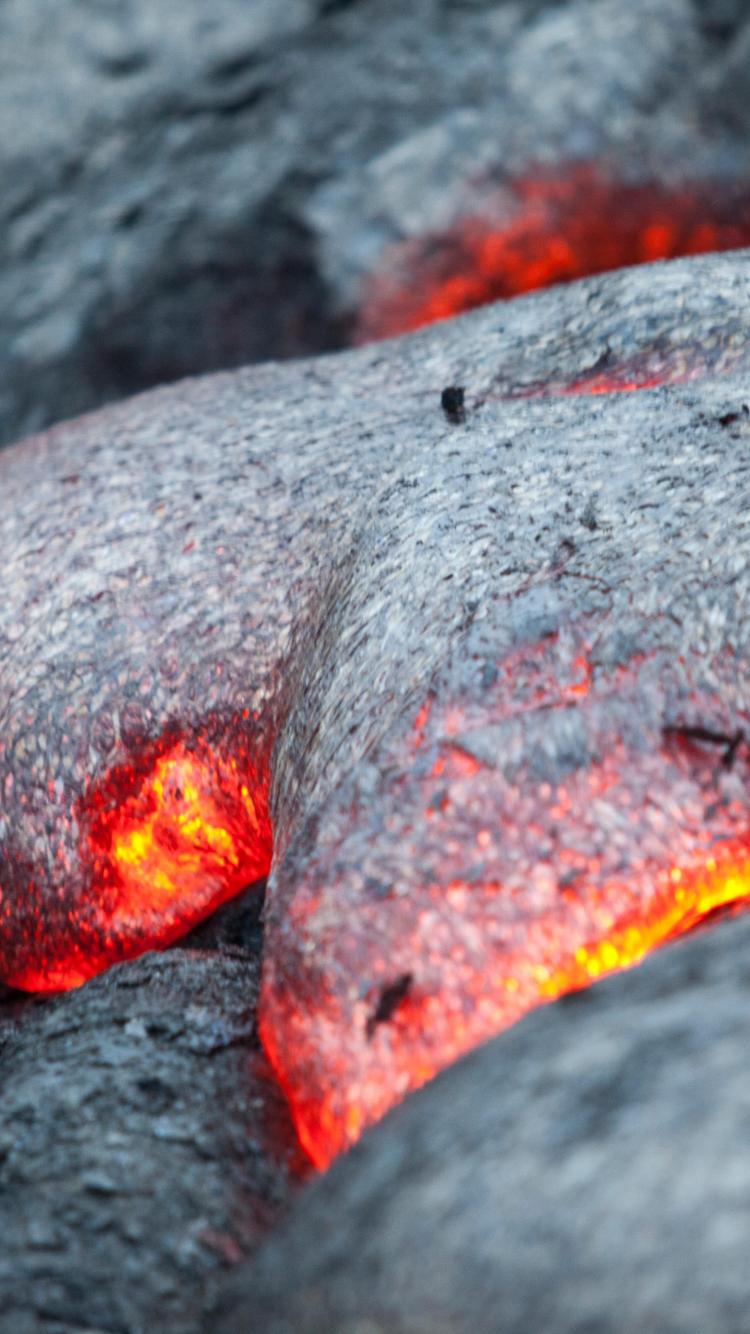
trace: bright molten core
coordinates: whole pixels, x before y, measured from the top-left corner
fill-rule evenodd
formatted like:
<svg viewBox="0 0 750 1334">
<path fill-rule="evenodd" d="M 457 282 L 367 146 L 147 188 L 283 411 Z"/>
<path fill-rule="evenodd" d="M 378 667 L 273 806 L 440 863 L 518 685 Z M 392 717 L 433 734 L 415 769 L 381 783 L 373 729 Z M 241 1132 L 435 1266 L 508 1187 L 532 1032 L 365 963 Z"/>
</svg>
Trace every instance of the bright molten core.
<svg viewBox="0 0 750 1334">
<path fill-rule="evenodd" d="M 59 839 L 46 878 L 17 857 L 4 867 L 4 893 L 0 895 L 0 977 L 9 984 L 31 990 L 56 990 L 77 986 L 114 963 L 171 943 L 228 898 L 268 873 L 272 851 L 267 765 L 255 743 L 248 740 L 241 724 L 234 723 L 217 730 L 213 738 L 167 736 L 108 773 L 51 830 Z"/>
<path fill-rule="evenodd" d="M 114 812 L 109 823 L 111 862 L 120 875 L 119 914 L 140 914 L 146 902 L 150 912 L 171 904 L 179 895 L 192 900 L 208 881 L 220 881 L 228 894 L 266 873 L 268 866 L 268 830 L 261 830 L 259 811 L 247 783 L 238 775 L 236 763 L 230 760 L 222 777 L 231 781 L 232 800 L 216 789 L 216 776 L 210 765 L 179 742 L 175 750 L 160 758 L 139 792 Z"/>
</svg>

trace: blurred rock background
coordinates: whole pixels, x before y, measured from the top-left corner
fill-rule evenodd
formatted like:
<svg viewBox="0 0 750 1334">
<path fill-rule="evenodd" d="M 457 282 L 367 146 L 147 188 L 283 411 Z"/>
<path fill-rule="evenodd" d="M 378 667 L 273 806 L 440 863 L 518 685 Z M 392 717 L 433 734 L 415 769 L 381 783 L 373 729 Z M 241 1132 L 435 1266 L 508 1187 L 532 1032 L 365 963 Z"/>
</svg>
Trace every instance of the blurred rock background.
<svg viewBox="0 0 750 1334">
<path fill-rule="evenodd" d="M 536 164 L 607 158 L 628 171 L 684 176 L 688 170 L 736 175 L 745 169 L 745 137 L 750 121 L 750 20 L 742 0 L 504 0 L 215 0 L 209 7 L 200 0 L 5 0 L 0 7 L 0 443 L 153 384 L 212 369 L 339 348 L 349 342 L 364 280 L 392 242 L 445 227 L 492 185 Z"/>
</svg>

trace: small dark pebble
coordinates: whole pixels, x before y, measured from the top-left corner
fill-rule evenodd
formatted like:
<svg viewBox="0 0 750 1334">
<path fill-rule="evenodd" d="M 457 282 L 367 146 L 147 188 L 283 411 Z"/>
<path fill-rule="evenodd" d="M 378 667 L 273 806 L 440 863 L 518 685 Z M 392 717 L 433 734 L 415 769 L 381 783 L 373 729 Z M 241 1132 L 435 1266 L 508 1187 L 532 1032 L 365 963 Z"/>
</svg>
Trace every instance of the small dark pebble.
<svg viewBox="0 0 750 1334">
<path fill-rule="evenodd" d="M 388 1021 L 409 993 L 413 982 L 413 974 L 405 973 L 396 978 L 393 982 L 382 989 L 376 1006 L 367 1021 L 366 1030 L 368 1039 L 372 1038 L 377 1026 Z"/>
<path fill-rule="evenodd" d="M 441 407 L 446 417 L 453 423 L 458 423 L 465 420 L 465 389 L 460 386 L 449 386 L 443 389 L 441 396 Z"/>
<path fill-rule="evenodd" d="M 743 404 L 741 410 L 728 412 L 718 417 L 719 424 L 723 427 L 726 427 L 736 423 L 742 415 L 746 417 L 750 416 L 750 409 L 747 404 Z"/>
</svg>

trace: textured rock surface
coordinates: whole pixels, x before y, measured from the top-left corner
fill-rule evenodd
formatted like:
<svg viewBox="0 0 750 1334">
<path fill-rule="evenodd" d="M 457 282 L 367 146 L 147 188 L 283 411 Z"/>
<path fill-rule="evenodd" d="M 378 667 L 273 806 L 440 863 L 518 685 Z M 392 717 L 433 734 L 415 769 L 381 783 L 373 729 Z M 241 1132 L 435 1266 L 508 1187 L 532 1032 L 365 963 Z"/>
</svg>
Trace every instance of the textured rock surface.
<svg viewBox="0 0 750 1334">
<path fill-rule="evenodd" d="M 4 186 L 0 207 L 0 440 L 11 439 L 101 402 L 180 375 L 342 345 L 365 276 L 390 243 L 443 227 L 487 192 L 532 164 L 605 157 L 621 169 L 678 181 L 691 174 L 745 171 L 746 40 L 743 6 L 675 0 L 579 0 L 559 6 L 532 0 L 496 4 L 455 0 L 361 0 L 347 4 L 318 0 L 219 0 L 208 13 L 200 0 L 159 7 L 147 1 L 5 0 L 0 12 L 0 161 Z"/>
<path fill-rule="evenodd" d="M 358 544 L 325 612 L 318 641 L 304 640 L 300 694 L 280 737 L 277 817 L 283 840 L 269 896 L 262 1024 L 264 1040 L 294 1103 L 301 1134 L 317 1163 L 324 1164 L 398 1097 L 542 997 L 638 956 L 648 940 L 628 931 L 659 920 L 662 938 L 677 924 L 666 904 L 681 896 L 686 920 L 704 897 L 690 882 L 725 852 L 740 876 L 728 896 L 747 885 L 746 758 L 723 768 L 715 747 L 674 745 L 674 729 L 700 728 L 729 737 L 746 727 L 747 481 L 748 395 L 740 291 L 726 291 L 729 325 L 719 338 L 726 379 L 704 362 L 716 334 L 714 273 L 743 274 L 745 258 L 639 272 L 520 303 L 388 351 L 398 357 L 409 346 L 430 352 L 455 335 L 461 342 L 449 381 L 468 384 L 474 404 L 464 425 L 434 424 L 420 412 L 408 421 L 409 454 L 398 459 L 401 476 L 388 486 L 385 412 L 378 435 L 383 489 L 359 524 Z M 651 378 L 653 346 L 661 347 L 662 375 L 705 375 L 697 384 L 648 393 L 503 401 L 514 373 L 513 339 L 530 315 L 534 325 L 524 349 L 524 372 L 533 383 L 583 379 L 567 358 L 582 336 L 612 353 L 611 374 L 622 364 Z M 310 804 L 287 847 L 287 785 Z M 645 304 L 636 310 L 630 299 L 642 281 Z M 672 285 L 691 272 L 693 291 Z M 349 719 L 349 738 L 341 744 L 341 717 Z M 660 342 L 680 339 L 679 353 Z"/>
<path fill-rule="evenodd" d="M 485 669 L 556 628 L 565 669 L 584 613 L 598 651 L 594 674 L 651 652 L 655 664 L 619 702 L 611 681 L 591 719 L 589 738 L 606 755 L 625 727 L 641 758 L 660 756 L 666 724 L 700 725 L 731 734 L 745 725 L 747 612 L 748 256 L 733 255 L 627 272 L 495 307 L 406 340 L 322 361 L 217 376 L 148 395 L 5 451 L 0 462 L 7 589 L 0 613 L 3 956 L 41 938 L 21 873 L 30 865 L 43 923 L 55 938 L 88 880 L 74 821 L 67 818 L 86 789 L 173 723 L 200 735 L 208 715 L 231 720 L 250 707 L 276 736 L 273 803 L 277 844 L 267 931 L 266 1023 L 286 1039 L 287 1083 L 312 1079 L 324 1091 L 339 1079 L 338 1056 L 368 1059 L 367 1026 L 376 1009 L 384 1078 L 398 1046 L 397 1008 L 374 993 L 347 1016 L 333 1060 L 318 969 L 331 968 L 345 994 L 361 991 L 361 948 L 390 965 L 393 936 L 376 931 L 361 909 L 378 883 L 417 886 L 415 871 L 439 852 L 426 817 L 400 838 L 426 777 L 421 760 L 409 771 L 414 787 L 394 784 L 392 757 L 404 766 L 415 718 L 431 692 L 434 714 L 421 725 L 427 745 L 439 754 L 446 706 L 456 699 L 475 714 L 467 755 L 487 755 L 497 741 L 483 704 L 497 684 Z M 514 721 L 497 782 L 517 763 L 521 791 L 593 763 L 563 727 L 545 728 L 533 710 Z M 728 817 L 743 838 L 745 750 L 725 769 L 715 746 L 698 741 L 688 754 L 688 782 L 699 800 L 702 773 L 717 800 L 700 806 L 692 834 L 724 836 Z M 38 1059 L 19 1055 L 18 1077 L 50 1062 L 59 1015 L 119 994 L 130 975 L 169 965 L 145 961 L 39 1012 Z M 218 1180 L 231 1180 L 234 1158 L 225 1151 L 167 1219 L 170 1238 L 190 1230 L 199 1194 L 215 1200 L 219 1232 L 229 1211 Z M 233 1125 L 237 1097 L 184 1066 L 201 1127 L 210 1104 Z M 560 391 L 600 372 L 604 353 L 609 375 L 664 387 L 602 396 Z M 650 834 L 653 803 L 636 764 L 636 809 L 624 855 Z M 463 864 L 480 822 L 469 801 L 443 850 Z M 66 1295 L 43 1320 L 94 1319 L 87 1289 Z M 73 1215 L 55 1256 L 87 1274 Z M 351 895 L 302 920 L 311 891 L 336 884 Z M 451 420 L 441 408 L 441 389 L 465 385 L 465 421 Z M 167 1181 L 185 1162 L 159 1143 L 149 1174 Z M 67 1161 L 41 1103 L 43 1163 Z M 56 1075 L 60 1098 L 79 1106 L 80 1066 Z M 117 1070 L 144 1060 L 139 1024 Z M 123 1123 L 109 1103 L 100 1117 L 100 1135 L 120 1134 Z M 587 831 L 607 837 L 607 807 L 591 807 Z M 698 1024 L 707 1002 L 699 987 L 683 1002 Z M 112 1232 L 107 1273 L 130 1251 Z M 82 1038 L 99 1060 L 93 1013 Z M 100 1172 L 99 1138 L 83 1145 Z M 243 735 L 228 724 L 222 741 L 230 749 Z M 240 972 L 231 977 L 251 999 L 253 983 Z M 144 1278 L 140 1312 L 157 1297 Z M 11 1181 L 9 1208 L 18 1211 L 19 1190 Z M 137 1152 L 150 1117 L 135 1126 Z M 332 1319 L 348 1308 L 335 1292 Z M 694 1061 L 707 1043 L 699 1026 Z M 270 1278 L 269 1311 L 280 1297 Z M 465 1289 L 454 1279 L 459 1314 Z M 195 988 L 206 985 L 196 960 Z"/>
<path fill-rule="evenodd" d="M 628 733 L 646 757 L 662 756 L 665 724 L 698 724 L 731 737 L 746 721 L 748 262 L 739 257 L 589 283 L 340 361 L 223 376 L 150 396 L 12 450 L 0 463 L 5 583 L 0 625 L 0 954 L 62 934 L 87 881 L 78 818 L 85 793 L 171 726 L 236 747 L 238 709 L 255 711 L 252 746 L 275 739 L 276 846 L 266 1007 L 269 1037 L 296 1030 L 288 1082 L 322 1091 L 377 1041 L 388 1053 L 416 973 L 390 926 L 374 931 L 356 912 L 424 862 L 462 868 L 500 785 L 579 772 Z M 0 439 L 185 371 L 328 348 L 345 340 L 362 281 L 389 243 L 439 230 L 534 163 L 606 157 L 617 170 L 679 182 L 688 174 L 735 177 L 746 169 L 748 27 L 739 0 L 525 3 L 233 0 L 161 10 L 143 2 L 5 0 L 0 17 Z M 590 993 L 534 1015 L 408 1102 L 315 1188 L 254 1269 L 243 1268 L 223 1304 L 227 1329 L 436 1330 L 743 1330 L 746 1323 L 745 1036 L 747 924 L 736 921 Z M 287 1207 L 300 1158 L 256 1039 L 258 916 L 248 900 L 198 929 L 190 949 L 125 965 L 81 991 L 41 1005 L 6 994 L 0 1002 L 0 1327 L 12 1334 L 197 1330 L 214 1287 Z M 655 666 L 605 693 L 583 727 L 504 719 L 496 662 L 559 627 L 567 686 L 581 685 L 575 637 L 582 613 L 594 627 L 600 674 L 647 649 Z M 700 839 L 744 833 L 746 751 L 725 772 L 706 738 L 685 754 Z M 427 832 L 425 766 L 437 759 L 479 766 L 485 779 L 448 773 L 469 814 Z M 331 1046 L 315 1008 L 320 992 L 308 944 L 353 1003 Z M 290 932 L 286 917 L 336 880 L 351 893 L 342 941 L 342 899 Z M 635 397 L 567 398 L 606 379 L 614 386 L 673 385 Z M 445 384 L 466 385 L 466 413 L 447 417 L 438 406 Z M 626 769 L 640 838 L 645 770 Z M 519 806 L 503 844 L 525 856 Z M 363 944 L 381 950 L 376 976 L 360 974 Z M 594 808 L 586 830 L 607 842 L 607 814 Z M 393 765 L 414 779 L 410 794 L 393 782 Z"/>
<path fill-rule="evenodd" d="M 750 1225 L 747 1131 L 750 1102 L 747 1076 L 750 922 L 737 920 L 656 954 L 640 968 L 537 1012 L 445 1073 L 392 1114 L 310 1188 L 251 1269 L 234 1274 L 223 1302 L 224 1320 L 212 1312 L 204 1329 L 239 1334 L 251 1325 L 275 1333 L 462 1334 L 550 1330 L 557 1334 L 636 1334 L 649 1328 L 671 1334 L 740 1333 L 746 1329 L 750 1285 L 745 1258 Z"/>
<path fill-rule="evenodd" d="M 0 1012 L 0 1328 L 10 1334 L 68 1334 L 72 1330 L 130 1331 L 192 1328 L 207 1286 L 248 1252 L 279 1215 L 302 1163 L 286 1110 L 259 1048 L 255 1020 L 258 974 L 257 953 L 237 947 L 212 953 L 183 948 L 115 970 L 84 989 L 44 1003 L 2 997 Z"/>
<path fill-rule="evenodd" d="M 566 632 L 561 652 L 577 656 L 576 627 L 584 614 L 602 650 L 627 628 L 627 657 L 695 650 L 695 663 L 669 685 L 674 701 L 655 702 L 647 729 L 678 718 L 681 694 L 702 686 L 704 724 L 731 726 L 741 685 L 743 546 L 724 547 L 728 525 L 739 535 L 745 520 L 743 453 L 746 259 L 735 257 L 633 272 L 540 296 L 404 342 L 334 360 L 208 379 L 157 393 L 6 451 L 0 460 L 7 595 L 0 610 L 0 706 L 3 714 L 0 951 L 5 981 L 30 982 L 69 941 L 116 959 L 159 938 L 160 916 L 128 911 L 110 939 L 100 893 L 102 858 L 91 854 L 92 803 L 109 775 L 131 765 L 173 727 L 189 738 L 209 735 L 234 764 L 279 734 L 276 768 L 276 869 L 271 927 L 279 937 L 303 870 L 300 905 L 334 866 L 345 834 L 363 842 L 345 853 L 359 866 L 375 834 L 350 816 L 351 803 L 403 807 L 383 767 L 353 768 L 368 751 L 402 747 L 440 671 L 444 703 L 469 690 L 478 661 L 498 661 L 544 632 L 539 611 Z M 668 379 L 707 374 L 698 385 L 637 395 L 505 399 L 529 386 L 579 381 L 606 351 L 612 373 Z M 441 386 L 467 383 L 468 423 L 456 428 L 440 410 Z M 708 572 L 724 591 L 709 617 L 700 607 Z M 279 953 L 279 974 L 297 967 L 295 934 Z M 408 884 L 413 856 L 403 851 L 401 869 Z M 404 599 L 403 570 L 410 569 L 412 597 Z"/>
</svg>

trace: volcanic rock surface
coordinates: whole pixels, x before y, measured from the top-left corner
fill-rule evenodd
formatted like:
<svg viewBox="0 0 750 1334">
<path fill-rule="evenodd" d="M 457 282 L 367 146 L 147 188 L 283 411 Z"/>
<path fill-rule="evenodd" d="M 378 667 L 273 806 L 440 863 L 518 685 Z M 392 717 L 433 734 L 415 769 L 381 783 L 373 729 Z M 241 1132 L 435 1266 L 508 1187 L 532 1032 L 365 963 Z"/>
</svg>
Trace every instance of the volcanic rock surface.
<svg viewBox="0 0 750 1334">
<path fill-rule="evenodd" d="M 568 963 L 571 940 L 580 984 L 628 957 L 599 954 L 613 883 L 629 923 L 651 922 L 654 900 L 671 886 L 686 923 L 714 904 L 690 876 L 714 857 L 728 902 L 746 892 L 750 257 L 746 253 L 639 268 L 496 306 L 408 338 L 334 358 L 235 372 L 159 390 L 6 450 L 0 458 L 5 597 L 0 608 L 1 957 L 6 978 L 26 959 L 42 965 L 95 932 L 115 956 L 144 944 L 159 908 L 147 902 L 109 935 L 89 852 L 86 802 L 113 774 L 136 776 L 141 756 L 160 762 L 160 737 L 183 737 L 196 765 L 210 740 L 226 765 L 247 756 L 248 735 L 271 751 L 274 865 L 268 882 L 263 1034 L 309 1147 L 324 1159 L 462 1048 L 519 1014 L 465 987 L 478 960 L 490 984 L 507 977 L 507 959 L 529 942 L 533 967 Z M 618 1143 L 614 1182 L 628 1143 L 637 1183 L 650 1172 L 657 1146 L 685 1143 L 663 1169 L 725 1286 L 708 1277 L 696 1328 L 733 1328 L 736 1234 L 727 1193 L 744 1102 L 732 1096 L 744 1052 L 742 943 L 748 927 L 735 921 L 600 993 L 603 1000 L 569 1002 L 530 1019 L 384 1124 L 330 1179 L 342 1193 L 332 1253 L 312 1245 L 298 1291 L 329 1302 L 322 1328 L 371 1310 L 376 1329 L 441 1327 L 432 1319 L 448 1285 L 446 1329 L 480 1313 L 479 1298 L 445 1261 L 441 1287 L 432 1268 L 395 1269 L 391 1301 L 387 1259 L 413 1238 L 413 1253 L 444 1258 L 431 1217 L 460 1219 L 461 1246 L 476 1248 L 478 1293 L 489 1289 L 488 1254 L 520 1257 L 526 1236 L 551 1238 L 548 1289 L 529 1297 L 528 1265 L 516 1288 L 519 1314 L 564 1294 L 577 1250 L 572 1201 L 592 1197 L 587 1296 L 576 1295 L 579 1325 L 596 1328 L 610 1273 L 613 1328 L 650 1229 L 652 1193 L 590 1186 L 616 1144 L 587 1147 L 577 1109 L 591 1014 L 604 1013 L 601 1093 L 591 1094 Z M 144 1054 L 142 1029 L 167 1006 L 180 1006 L 179 1081 L 203 1140 L 210 1102 L 235 1146 L 242 1072 L 225 1050 L 236 1021 L 219 1027 L 222 1066 L 210 1079 L 183 1054 L 224 1008 L 220 997 L 196 1018 L 189 1005 L 227 967 L 229 1014 L 246 990 L 250 1035 L 253 977 L 222 954 L 214 966 L 184 958 L 185 975 L 174 998 L 170 970 L 184 964 L 146 960 L 31 1013 L 29 1053 L 40 1079 L 57 1052 L 54 1099 L 80 1108 L 81 1058 L 58 1034 L 87 1015 L 83 1040 L 93 1062 L 92 1088 L 111 1063 L 160 1075 L 161 1046 Z M 113 1329 L 139 1328 L 123 1287 L 137 1288 L 139 1311 L 159 1310 L 154 1283 L 165 1264 L 174 1319 L 193 1330 L 201 1319 L 196 1283 L 176 1292 L 178 1266 L 140 1239 L 135 1253 L 116 1221 L 125 1205 L 102 1204 Z M 17 1210 L 22 1185 L 42 1213 L 67 1210 L 67 1189 L 49 1197 L 56 1162 L 68 1180 L 57 1117 L 24 1091 L 25 1051 L 16 1062 L 21 1106 L 40 1130 L 32 1184 L 11 1147 L 1 1169 L 9 1206 Z M 100 1251 L 81 1246 L 75 1209 L 61 1223 L 46 1276 L 70 1260 L 77 1292 L 58 1287 L 50 1308 L 30 1295 L 29 1319 L 67 1324 L 102 1319 L 88 1287 L 98 1281 Z M 200 1169 L 195 1188 L 170 1192 L 168 1254 L 188 1234 L 204 1191 L 224 1236 L 236 1147 Z M 137 1108 L 122 1175 L 140 1179 L 129 1155 L 148 1141 L 149 1180 L 170 1183 L 186 1162 L 154 1129 L 162 1112 Z M 296 1329 L 298 1306 L 272 1250 L 241 1299 Z M 78 1143 L 75 1173 L 104 1173 L 106 1136 L 125 1134 L 125 1103 L 102 1098 L 95 1128 Z M 488 1175 L 473 1214 L 477 1164 L 495 1163 L 503 1139 L 491 1119 L 498 1081 L 508 1086 L 506 1124 L 529 1136 L 527 1158 L 509 1144 L 506 1178 Z M 416 1139 L 425 1157 L 414 1157 L 431 1204 L 401 1233 L 386 1209 L 409 1189 L 405 1165 Z M 677 1250 L 661 1249 L 662 1286 L 643 1293 L 632 1308 L 660 1311 L 686 1272 Z M 540 1147 L 571 1098 L 571 1157 L 558 1137 L 547 1160 L 550 1218 L 541 1202 Z M 675 1069 L 651 1085 L 640 1072 L 643 1044 L 678 1053 Z M 138 1239 L 156 1219 L 148 1192 L 132 1200 Z M 18 1144 L 13 1098 L 0 1107 L 0 1136 Z M 528 1104 L 550 1070 L 549 1116 Z M 546 998 L 537 973 L 524 1005 Z M 700 1099 L 691 1101 L 702 1063 L 709 1072 Z M 492 1232 L 500 1212 L 514 1242 Z M 463 409 L 443 389 L 463 386 Z M 384 1093 L 377 1105 L 362 1097 L 368 1086 Z"/>
<path fill-rule="evenodd" d="M 620 975 L 537 1012 L 445 1073 L 392 1114 L 310 1188 L 254 1265 L 230 1278 L 221 1318 L 212 1311 L 204 1330 L 240 1334 L 251 1327 L 281 1333 L 446 1334 L 549 1331 L 559 1334 L 634 1334 L 653 1329 L 668 1334 L 743 1334 L 750 1288 L 744 1260 L 750 1228 L 750 1183 L 746 1145 L 750 1102 L 747 1076 L 750 922 L 738 919 L 660 952 L 634 972 Z"/>
<path fill-rule="evenodd" d="M 110 1331 L 181 1330 L 198 1319 L 208 1286 L 252 1249 L 278 1217 L 305 1168 L 287 1111 L 259 1047 L 255 1017 L 259 973 L 257 948 L 208 949 L 204 946 L 145 956 L 130 966 L 112 971 L 83 990 L 42 1002 L 0 996 L 0 1329 L 14 1334 L 69 1334 L 73 1329 Z"/>
<path fill-rule="evenodd" d="M 579 0 L 553 5 L 541 0 L 411 0 L 218 0 L 208 12 L 201 0 L 160 7 L 149 0 L 34 0 L 6 0 L 0 8 L 0 162 L 4 187 L 0 201 L 0 439 L 6 441 L 103 402 L 185 374 L 338 347 L 349 341 L 363 301 L 363 284 L 395 243 L 442 231 L 468 211 L 504 215 L 513 205 L 513 180 L 539 168 L 603 160 L 616 175 L 681 184 L 693 175 L 731 183 L 750 176 L 746 146 L 750 36 L 744 6 L 732 0 Z"/>
</svg>

